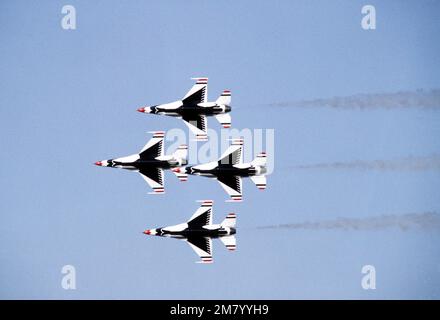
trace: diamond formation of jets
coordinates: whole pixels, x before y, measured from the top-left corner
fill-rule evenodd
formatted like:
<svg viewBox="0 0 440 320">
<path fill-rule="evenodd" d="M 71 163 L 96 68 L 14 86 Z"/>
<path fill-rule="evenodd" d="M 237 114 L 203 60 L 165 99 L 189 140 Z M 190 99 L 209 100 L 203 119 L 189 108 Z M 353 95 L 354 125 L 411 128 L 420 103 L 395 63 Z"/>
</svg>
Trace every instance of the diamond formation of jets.
<svg viewBox="0 0 440 320">
<path fill-rule="evenodd" d="M 189 166 L 185 168 L 185 173 L 193 175 L 196 175 L 208 177 L 216 179 L 231 198 L 231 201 L 242 201 L 242 177 L 249 177 L 256 185 L 258 189 L 263 190 L 266 188 L 266 178 L 265 173 L 267 172 L 266 165 L 266 152 L 261 152 L 251 163 L 243 163 L 243 154 L 242 150 L 243 146 L 243 139 L 233 139 L 231 145 L 218 160 L 204 164 L 193 166 Z M 174 171 L 179 173 L 183 173 L 182 168 L 175 168 Z"/>
<path fill-rule="evenodd" d="M 152 194 L 160 194 L 165 192 L 164 185 L 164 169 L 169 169 L 178 168 L 187 165 L 187 145 L 180 145 L 174 153 L 170 155 L 164 155 L 163 141 L 165 133 L 164 131 L 154 131 L 152 137 L 139 153 L 119 158 L 99 161 L 94 164 L 98 166 L 127 169 L 128 170 L 137 171 L 153 190 Z M 173 170 L 174 173 L 180 181 L 187 181 L 187 175 L 181 170 Z"/>
<path fill-rule="evenodd" d="M 189 174 L 209 177 L 217 180 L 230 197 L 227 201 L 237 202 L 242 201 L 242 178 L 249 177 L 261 191 L 266 188 L 266 153 L 261 151 L 251 163 L 243 163 L 243 139 L 233 139 L 231 144 L 218 160 L 198 165 L 188 166 L 188 145 L 180 145 L 175 152 L 169 155 L 164 154 L 164 131 L 153 131 L 153 136 L 142 149 L 139 153 L 119 158 L 97 161 L 94 165 L 106 167 L 120 168 L 138 172 L 153 190 L 150 194 L 161 194 L 165 193 L 164 184 L 164 170 L 169 169 L 175 174 L 180 181 L 187 181 Z M 208 102 L 208 78 L 192 78 L 196 82 L 183 99 L 169 103 L 158 105 L 140 107 L 138 112 L 163 115 L 181 118 L 199 142 L 208 140 L 207 131 L 207 116 L 213 116 L 226 128 L 230 128 L 231 124 L 231 94 L 230 90 L 224 90 L 218 99 L 214 102 Z M 203 200 L 201 206 L 187 222 L 172 226 L 145 230 L 143 234 L 180 239 L 187 242 L 200 258 L 199 263 L 212 263 L 212 239 L 219 238 L 227 249 L 232 251 L 236 250 L 236 217 L 235 213 L 228 214 L 221 224 L 212 224 L 213 200 Z"/>
<path fill-rule="evenodd" d="M 213 200 L 203 200 L 201 205 L 187 222 L 171 226 L 153 229 L 146 229 L 143 233 L 147 235 L 168 237 L 186 241 L 190 246 L 194 250 L 201 260 L 196 263 L 213 263 L 212 243 L 212 239 L 219 238 L 229 251 L 234 251 L 236 248 L 236 239 L 234 235 L 236 232 L 236 215 L 230 212 L 220 224 L 212 224 L 213 206 Z"/>
<path fill-rule="evenodd" d="M 203 141 L 207 141 L 207 116 L 213 116 L 222 124 L 224 128 L 230 128 L 231 124 L 231 118 L 229 114 L 231 110 L 231 92 L 228 90 L 224 90 L 218 99 L 214 102 L 208 102 L 208 78 L 191 78 L 197 81 L 184 97 L 180 100 L 169 103 L 151 106 L 146 106 L 140 107 L 137 111 L 142 113 L 164 115 L 181 118 L 191 131 L 196 136 L 196 140 Z"/>
</svg>

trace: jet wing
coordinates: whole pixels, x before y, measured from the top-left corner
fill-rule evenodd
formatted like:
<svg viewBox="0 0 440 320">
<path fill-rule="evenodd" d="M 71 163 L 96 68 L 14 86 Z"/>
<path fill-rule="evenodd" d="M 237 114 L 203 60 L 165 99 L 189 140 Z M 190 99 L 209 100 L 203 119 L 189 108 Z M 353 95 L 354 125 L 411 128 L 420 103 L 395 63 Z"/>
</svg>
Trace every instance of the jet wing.
<svg viewBox="0 0 440 320">
<path fill-rule="evenodd" d="M 233 139 L 233 141 L 231 145 L 222 155 L 218 161 L 219 166 L 220 165 L 228 165 L 232 166 L 233 165 L 242 164 L 243 162 L 243 154 L 242 150 L 243 146 L 243 139 Z"/>
<path fill-rule="evenodd" d="M 237 202 L 242 201 L 242 180 L 240 176 L 229 175 L 225 175 L 223 176 L 217 176 L 217 179 L 223 188 L 230 196 L 232 201 Z"/>
<path fill-rule="evenodd" d="M 211 263 L 213 262 L 212 253 L 212 242 L 211 238 L 205 237 L 190 237 L 186 239 L 187 242 L 190 246 L 196 253 L 196 254 L 202 259 L 196 263 Z"/>
<path fill-rule="evenodd" d="M 207 225 L 211 225 L 212 223 L 212 209 L 213 201 L 211 200 L 205 200 L 204 202 L 203 200 L 201 207 L 196 210 L 196 211 L 187 222 L 188 226 L 188 228 L 192 229 L 193 228 L 199 228 Z"/>
<path fill-rule="evenodd" d="M 147 143 L 140 152 L 139 156 L 141 160 L 154 159 L 157 157 L 165 155 L 164 154 L 163 141 L 165 133 L 166 132 L 160 131 L 155 131 L 157 132 L 153 132 L 153 136 Z"/>
<path fill-rule="evenodd" d="M 182 101 L 184 105 L 187 104 L 196 105 L 200 103 L 206 103 L 208 94 L 207 90 L 208 78 L 192 78 L 192 80 L 196 80 L 196 82 L 193 86 L 184 97 Z"/>
<path fill-rule="evenodd" d="M 242 145 L 231 145 L 222 155 L 218 161 L 218 164 L 223 166 L 227 165 L 231 166 L 243 163 L 243 160 Z"/>
<path fill-rule="evenodd" d="M 138 172 L 153 190 L 154 191 L 149 194 L 162 194 L 165 192 L 164 187 L 163 179 L 164 175 L 163 169 L 159 168 L 153 167 L 151 168 L 144 168 L 139 170 Z"/>
<path fill-rule="evenodd" d="M 207 140 L 206 124 L 207 120 L 205 115 L 200 115 L 194 114 L 196 115 L 185 115 L 181 118 L 184 122 L 193 133 L 196 137 L 197 140 Z"/>
</svg>

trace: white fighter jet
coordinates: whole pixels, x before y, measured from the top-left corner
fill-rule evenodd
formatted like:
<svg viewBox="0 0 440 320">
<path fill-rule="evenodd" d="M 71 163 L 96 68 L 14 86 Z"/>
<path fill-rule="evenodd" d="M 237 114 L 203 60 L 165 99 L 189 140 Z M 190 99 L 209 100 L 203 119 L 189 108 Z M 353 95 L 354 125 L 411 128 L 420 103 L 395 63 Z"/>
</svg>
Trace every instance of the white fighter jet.
<svg viewBox="0 0 440 320">
<path fill-rule="evenodd" d="M 196 140 L 207 141 L 207 116 L 213 116 L 222 124 L 225 129 L 231 127 L 231 116 L 228 114 L 231 110 L 231 92 L 228 90 L 224 90 L 218 99 L 214 102 L 208 102 L 208 78 L 191 78 L 197 81 L 182 99 L 169 103 L 157 105 L 140 107 L 137 111 L 143 113 L 165 115 L 181 118 L 191 131 L 196 136 Z"/>
<path fill-rule="evenodd" d="M 153 131 L 153 136 L 139 153 L 124 157 L 113 159 L 99 161 L 94 164 L 98 166 L 120 168 L 135 171 L 137 171 L 153 190 L 150 194 L 162 194 L 165 192 L 164 185 L 164 174 L 163 169 L 177 169 L 182 167 L 182 170 L 173 171 L 180 181 L 187 181 L 187 176 L 183 171 L 183 167 L 188 163 L 187 158 L 187 145 L 180 145 L 174 153 L 170 155 L 164 155 L 163 141 L 165 133 L 164 131 Z"/>
<path fill-rule="evenodd" d="M 251 163 L 243 163 L 243 155 L 242 151 L 243 143 L 243 139 L 234 139 L 231 145 L 218 160 L 204 164 L 193 166 L 189 166 L 185 168 L 185 172 L 189 174 L 209 177 L 217 180 L 232 199 L 228 201 L 233 201 L 235 202 L 242 201 L 242 177 L 249 177 L 256 185 L 258 189 L 263 190 L 266 188 L 266 178 L 265 174 L 267 173 L 266 162 L 266 152 L 261 152 Z M 173 170 L 175 171 L 182 172 L 180 167 Z"/>
<path fill-rule="evenodd" d="M 186 241 L 201 259 L 198 263 L 213 263 L 212 252 L 212 239 L 219 238 L 228 250 L 232 251 L 236 250 L 236 239 L 234 235 L 236 232 L 236 216 L 233 212 L 228 214 L 221 224 L 212 224 L 213 200 L 203 200 L 202 204 L 187 222 L 172 226 L 153 229 L 147 229 L 142 233 L 149 235 L 167 237 L 178 239 Z"/>
</svg>

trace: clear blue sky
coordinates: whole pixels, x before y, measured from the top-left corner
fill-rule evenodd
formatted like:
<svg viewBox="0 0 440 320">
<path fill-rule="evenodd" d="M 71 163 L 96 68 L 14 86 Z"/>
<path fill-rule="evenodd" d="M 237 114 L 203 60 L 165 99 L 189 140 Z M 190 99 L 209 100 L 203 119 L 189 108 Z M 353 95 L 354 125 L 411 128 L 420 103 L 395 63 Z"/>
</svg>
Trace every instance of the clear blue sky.
<svg viewBox="0 0 440 320">
<path fill-rule="evenodd" d="M 291 170 L 288 166 L 321 162 L 386 159 L 440 153 L 440 111 L 419 109 L 370 111 L 260 107 L 264 104 L 292 100 L 440 87 L 439 3 L 435 1 L 167 1 L 129 1 L 70 1 L 2 1 L 0 5 L 0 129 L 2 149 L 0 219 L 0 298 L 151 298 L 362 298 L 440 298 L 440 234 L 436 231 L 407 230 L 361 231 L 260 230 L 257 226 L 348 217 L 352 218 L 440 210 L 440 175 L 438 171 L 402 172 Z M 142 115 L 135 111 L 140 105 L 166 102 L 180 98 L 190 88 L 192 75 L 210 77 L 209 95 L 213 100 L 225 87 L 233 91 L 233 126 L 239 128 L 275 128 L 275 172 L 268 178 L 268 189 L 262 193 L 249 180 L 244 183 L 245 201 L 240 204 L 225 203 L 223 190 L 213 181 L 192 176 L 185 185 L 166 172 L 167 193 L 163 196 L 148 196 L 149 188 L 137 174 L 93 166 L 93 161 L 136 153 L 150 137 L 146 131 L 186 127 L 175 119 Z M 214 199 L 214 221 L 221 221 L 228 212 L 235 211 L 238 216 L 238 252 L 230 253 L 217 241 L 214 242 L 214 265 L 193 264 L 197 257 L 187 245 L 176 240 L 146 237 L 140 232 L 146 228 L 183 222 L 198 208 L 195 199 Z M 360 26 L 362 5 L 375 4 L 377 12 L 377 30 L 364 32 Z M 62 5 L 73 4 L 77 11 L 77 31 L 65 31 L 60 26 Z M 77 290 L 67 291 L 61 288 L 61 268 L 68 263 L 77 267 Z M 364 291 L 361 287 L 361 267 L 373 263 L 377 272 L 377 290 Z M 209 127 L 219 130 L 220 126 L 209 118 Z"/>
</svg>

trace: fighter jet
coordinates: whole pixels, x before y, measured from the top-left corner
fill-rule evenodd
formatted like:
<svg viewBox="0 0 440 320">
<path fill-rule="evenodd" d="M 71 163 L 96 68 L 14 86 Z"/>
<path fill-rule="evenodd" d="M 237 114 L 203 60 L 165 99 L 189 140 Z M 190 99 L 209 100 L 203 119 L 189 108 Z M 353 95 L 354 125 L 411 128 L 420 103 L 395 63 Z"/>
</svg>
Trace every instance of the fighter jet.
<svg viewBox="0 0 440 320">
<path fill-rule="evenodd" d="M 218 99 L 214 102 L 207 102 L 208 94 L 208 78 L 192 78 L 192 80 L 196 80 L 195 84 L 182 99 L 169 103 L 151 106 L 144 106 L 136 110 L 142 113 L 159 114 L 181 118 L 193 133 L 196 137 L 196 140 L 203 141 L 207 141 L 207 116 L 214 116 L 222 124 L 225 129 L 231 127 L 231 116 L 228 114 L 231 110 L 231 92 L 228 90 L 224 90 Z"/>
<path fill-rule="evenodd" d="M 164 185 L 164 174 L 163 169 L 167 169 L 178 168 L 184 166 L 188 163 L 187 158 L 187 145 L 180 145 L 172 155 L 164 155 L 163 141 L 165 133 L 164 131 L 154 131 L 152 137 L 139 153 L 120 158 L 98 161 L 94 165 L 106 167 L 121 168 L 134 171 L 137 171 L 153 190 L 150 194 L 162 194 L 165 192 Z M 177 170 L 172 172 L 174 172 L 180 181 L 187 181 L 187 175 L 181 170 Z"/>
<path fill-rule="evenodd" d="M 251 163 L 243 163 L 243 156 L 242 151 L 243 143 L 243 139 L 234 139 L 231 145 L 220 158 L 216 161 L 194 166 L 189 166 L 185 168 L 185 172 L 189 174 L 196 175 L 205 176 L 217 179 L 220 184 L 232 199 L 227 201 L 237 202 L 242 201 L 242 177 L 249 177 L 261 191 L 266 188 L 266 178 L 265 173 L 267 172 L 266 165 L 266 152 L 261 152 Z M 175 171 L 181 171 L 180 167 L 179 169 L 175 169 Z"/>
<path fill-rule="evenodd" d="M 236 231 L 235 227 L 236 223 L 236 216 L 233 212 L 228 214 L 221 224 L 212 224 L 213 200 L 202 200 L 202 204 L 187 222 L 172 226 L 153 229 L 147 229 L 142 233 L 149 235 L 168 237 L 179 239 L 187 242 L 201 259 L 198 263 L 213 263 L 212 252 L 212 238 L 218 238 L 221 240 L 228 250 L 232 251 L 236 250 L 236 239 L 234 235 Z"/>
</svg>

